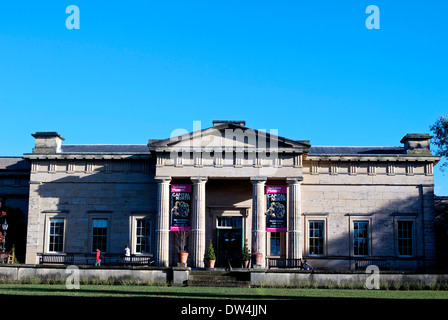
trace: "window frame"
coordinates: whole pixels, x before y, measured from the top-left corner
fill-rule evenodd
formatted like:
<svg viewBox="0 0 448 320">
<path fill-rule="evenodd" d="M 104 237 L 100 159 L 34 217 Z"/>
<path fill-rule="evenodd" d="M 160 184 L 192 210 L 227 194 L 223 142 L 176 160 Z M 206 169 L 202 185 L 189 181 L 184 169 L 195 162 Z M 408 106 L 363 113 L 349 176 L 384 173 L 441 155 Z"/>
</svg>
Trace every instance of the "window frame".
<svg viewBox="0 0 448 320">
<path fill-rule="evenodd" d="M 351 225 L 351 252 L 354 257 L 368 257 L 372 256 L 372 248 L 371 244 L 372 240 L 372 223 L 371 219 L 365 218 L 357 218 L 352 220 Z M 367 254 L 355 254 L 355 223 L 367 223 L 367 228 L 366 232 L 367 232 L 366 244 L 367 248 Z M 359 239 L 364 239 L 362 238 L 356 238 Z"/>
<path fill-rule="evenodd" d="M 100 249 L 102 253 L 106 253 L 109 251 L 110 241 L 110 231 L 111 227 L 110 223 L 111 219 L 107 216 L 92 216 L 90 219 L 90 233 L 89 231 L 90 245 L 91 253 L 96 253 L 97 246 L 96 245 L 94 249 L 95 242 L 94 239 L 95 235 L 93 234 L 94 228 L 94 220 L 105 220 L 107 223 L 107 227 L 106 234 L 101 236 L 106 237 L 106 241 L 105 250 L 101 250 L 101 248 L 97 248 Z"/>
<path fill-rule="evenodd" d="M 65 251 L 65 247 L 66 243 L 65 239 L 66 239 L 65 235 L 66 229 L 66 219 L 65 217 L 55 216 L 49 216 L 48 219 L 47 223 L 48 229 L 46 237 L 48 241 L 47 243 L 46 252 L 51 253 L 64 253 Z M 53 235 L 51 229 L 52 231 L 52 222 L 55 220 L 59 220 L 63 222 L 62 234 L 57 236 L 62 237 L 62 250 L 51 250 L 52 243 L 51 239 Z"/>
<path fill-rule="evenodd" d="M 282 252 L 282 232 L 270 232 L 269 235 L 269 256 L 275 257 L 277 256 L 281 256 Z M 278 241 L 278 246 L 272 246 L 272 242 L 275 238 L 276 242 Z M 273 247 L 278 247 L 278 253 L 273 253 L 272 251 Z"/>
<path fill-rule="evenodd" d="M 156 222 L 156 218 L 157 214 L 155 212 L 151 212 L 132 212 L 130 216 L 129 225 L 129 245 L 131 252 L 131 254 L 136 255 L 151 255 L 155 254 L 156 246 L 155 232 Z M 150 225 L 149 230 L 150 233 L 149 238 L 149 252 L 142 253 L 137 251 L 137 236 L 138 220 L 148 220 Z"/>
<path fill-rule="evenodd" d="M 135 243 L 133 247 L 133 254 L 144 255 L 151 254 L 153 250 L 153 243 L 152 239 L 153 233 L 152 231 L 153 227 L 153 223 L 152 219 L 145 217 L 141 218 L 140 216 L 139 218 L 135 218 L 135 232 L 133 232 L 133 238 L 135 239 Z M 145 246 L 147 246 L 148 250 L 142 251 L 143 250 L 137 251 L 138 246 L 142 246 L 144 245 L 140 243 L 139 239 L 141 239 L 146 237 L 147 243 Z M 146 231 L 146 229 L 149 233 L 150 234 L 139 235 L 139 231 L 138 233 L 139 228 L 141 228 Z M 139 223 L 140 221 L 144 222 L 145 220 L 148 225 L 148 226 L 139 227 Z"/>
<path fill-rule="evenodd" d="M 304 228 L 305 236 L 305 247 L 304 245 L 305 251 L 305 255 L 311 257 L 324 257 L 328 255 L 328 216 L 325 212 L 321 214 L 316 214 L 306 215 Z M 322 254 L 311 254 L 310 247 L 310 222 L 323 222 L 323 240 L 322 247 L 323 245 L 323 250 Z"/>
<path fill-rule="evenodd" d="M 401 219 L 399 219 L 395 222 L 396 224 L 396 230 L 395 234 L 396 244 L 396 256 L 399 257 L 413 257 L 415 256 L 416 244 L 416 224 L 415 219 L 405 218 Z M 411 223 L 411 238 L 403 238 L 409 240 L 410 240 L 411 246 L 411 254 L 400 254 L 400 223 Z"/>
<path fill-rule="evenodd" d="M 325 220 L 319 219 L 309 219 L 307 222 L 307 251 L 309 256 L 323 256 L 325 255 L 325 251 L 326 245 L 325 246 L 326 236 L 326 229 Z M 311 234 L 311 223 L 315 224 L 316 223 L 322 224 L 322 236 L 320 237 L 311 237 L 310 232 Z M 321 254 L 320 252 L 317 253 L 311 252 L 311 240 L 314 239 L 321 239 L 321 244 L 322 250 Z"/>
</svg>

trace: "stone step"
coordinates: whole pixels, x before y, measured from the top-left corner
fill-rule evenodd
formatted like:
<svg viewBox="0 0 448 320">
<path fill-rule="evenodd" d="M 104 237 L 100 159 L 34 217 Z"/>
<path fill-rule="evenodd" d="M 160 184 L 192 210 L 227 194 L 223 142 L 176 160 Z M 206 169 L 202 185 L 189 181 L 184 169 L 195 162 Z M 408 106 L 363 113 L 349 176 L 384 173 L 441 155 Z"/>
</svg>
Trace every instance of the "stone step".
<svg viewBox="0 0 448 320">
<path fill-rule="evenodd" d="M 201 275 L 199 274 L 195 275 L 191 275 L 190 273 L 189 279 L 194 280 L 210 281 L 229 280 L 236 280 L 236 278 L 228 275 Z"/>
<path fill-rule="evenodd" d="M 207 271 L 191 271 L 187 283 L 188 286 L 199 286 L 232 287 L 250 287 L 250 282 L 245 279 L 244 275 L 229 273 L 231 272 Z"/>
<path fill-rule="evenodd" d="M 197 287 L 246 287 L 250 287 L 250 283 L 249 281 L 227 280 L 209 281 L 193 280 L 188 279 L 187 284 L 188 286 Z"/>
</svg>

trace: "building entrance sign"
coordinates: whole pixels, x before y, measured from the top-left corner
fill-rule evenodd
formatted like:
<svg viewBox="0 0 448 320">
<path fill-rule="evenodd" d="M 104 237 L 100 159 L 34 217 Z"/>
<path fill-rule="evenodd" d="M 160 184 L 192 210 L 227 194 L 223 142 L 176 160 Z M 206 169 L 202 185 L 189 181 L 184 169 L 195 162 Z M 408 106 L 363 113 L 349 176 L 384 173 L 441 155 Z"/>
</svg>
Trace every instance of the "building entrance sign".
<svg viewBox="0 0 448 320">
<path fill-rule="evenodd" d="M 176 185 L 171 185 L 171 218 L 170 231 L 190 231 L 191 229 L 190 219 L 191 209 L 191 205 L 192 185 L 188 184 L 178 184 Z"/>
<path fill-rule="evenodd" d="M 266 232 L 287 232 L 287 186 L 283 185 L 270 185 L 266 187 L 267 204 L 266 221 Z"/>
</svg>

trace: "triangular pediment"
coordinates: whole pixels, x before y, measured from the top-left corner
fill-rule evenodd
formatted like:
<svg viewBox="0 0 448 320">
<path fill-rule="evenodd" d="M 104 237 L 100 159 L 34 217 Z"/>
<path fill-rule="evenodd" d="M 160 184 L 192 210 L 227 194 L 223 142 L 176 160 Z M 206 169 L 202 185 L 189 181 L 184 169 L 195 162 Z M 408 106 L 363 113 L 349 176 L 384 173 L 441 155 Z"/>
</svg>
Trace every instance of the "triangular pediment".
<svg viewBox="0 0 448 320">
<path fill-rule="evenodd" d="M 180 130 L 175 130 L 170 138 L 161 140 L 150 140 L 148 144 L 150 149 L 158 151 L 187 150 L 193 151 L 196 150 L 204 150 L 208 149 L 213 150 L 220 149 L 224 150 L 249 151 L 262 151 L 271 152 L 275 151 L 284 152 L 290 151 L 301 152 L 308 152 L 310 146 L 309 141 L 303 141 L 293 140 L 278 136 L 277 130 L 259 130 L 246 127 L 244 121 L 215 121 L 214 126 L 205 129 L 188 132 Z"/>
</svg>

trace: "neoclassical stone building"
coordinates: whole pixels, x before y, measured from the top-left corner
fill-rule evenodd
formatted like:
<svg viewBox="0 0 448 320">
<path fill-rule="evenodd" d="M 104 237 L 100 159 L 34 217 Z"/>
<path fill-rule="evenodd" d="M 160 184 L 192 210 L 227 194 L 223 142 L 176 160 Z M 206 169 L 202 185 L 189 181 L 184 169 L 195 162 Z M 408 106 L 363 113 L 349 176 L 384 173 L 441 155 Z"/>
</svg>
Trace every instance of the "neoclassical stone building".
<svg viewBox="0 0 448 320">
<path fill-rule="evenodd" d="M 204 267 L 204 255 L 210 240 L 216 249 L 218 266 L 240 267 L 241 247 L 246 241 L 251 252 L 262 254 L 261 266 L 303 258 L 319 269 L 353 269 L 356 259 L 385 259 L 395 268 L 416 268 L 418 261 L 435 259 L 433 169 L 439 158 L 432 155 L 429 146 L 431 137 L 426 134 L 406 134 L 399 147 L 332 147 L 314 146 L 307 140 L 293 140 L 278 136 L 276 131 L 257 130 L 246 127 L 245 121 L 214 121 L 212 127 L 190 133 L 182 131 L 165 140 L 151 140 L 141 145 L 69 145 L 57 132 L 38 132 L 34 134 L 36 148 L 23 156 L 31 162 L 26 263 L 36 264 L 42 253 L 89 255 L 99 248 L 108 255 L 122 254 L 125 245 L 129 245 L 132 255 L 152 255 L 156 266 L 171 266 L 177 264 L 176 234 L 184 230 L 189 230 L 187 245 L 189 267 Z"/>
</svg>

